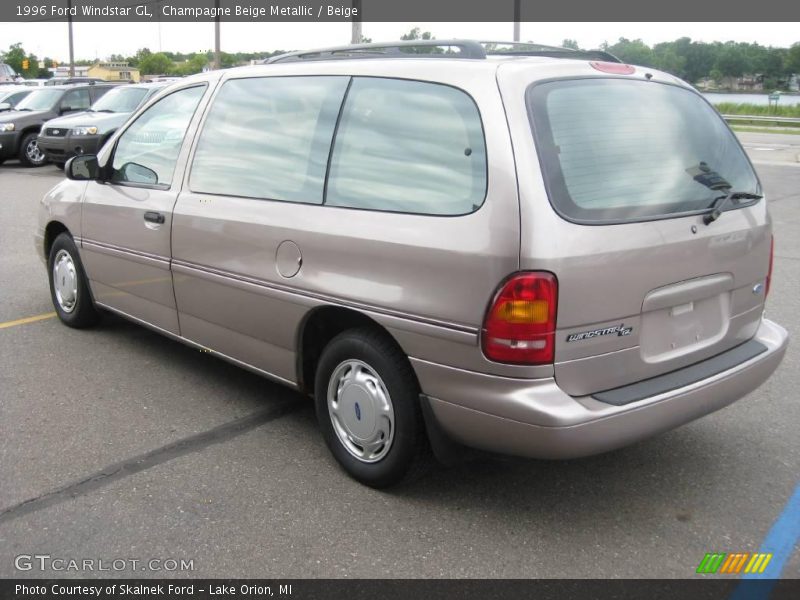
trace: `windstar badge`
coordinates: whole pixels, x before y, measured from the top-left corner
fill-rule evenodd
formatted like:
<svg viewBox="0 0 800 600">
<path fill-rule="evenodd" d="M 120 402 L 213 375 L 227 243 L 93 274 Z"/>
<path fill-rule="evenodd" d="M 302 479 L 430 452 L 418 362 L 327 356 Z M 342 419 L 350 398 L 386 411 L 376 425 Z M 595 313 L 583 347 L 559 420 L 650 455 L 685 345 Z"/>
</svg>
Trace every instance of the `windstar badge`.
<svg viewBox="0 0 800 600">
<path fill-rule="evenodd" d="M 567 336 L 566 341 L 571 342 L 583 340 L 607 335 L 616 334 L 619 336 L 626 336 L 631 334 L 633 327 L 625 327 L 624 323 L 619 324 L 621 325 L 601 329 L 597 329 L 585 332 L 571 334 Z"/>
</svg>

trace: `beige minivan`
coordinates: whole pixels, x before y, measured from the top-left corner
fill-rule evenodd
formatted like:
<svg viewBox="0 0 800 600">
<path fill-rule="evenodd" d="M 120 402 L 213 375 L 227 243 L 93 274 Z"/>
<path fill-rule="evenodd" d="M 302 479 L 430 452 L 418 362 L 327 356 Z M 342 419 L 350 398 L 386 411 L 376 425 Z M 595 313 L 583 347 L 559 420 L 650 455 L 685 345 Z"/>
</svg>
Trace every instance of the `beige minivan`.
<svg viewBox="0 0 800 600">
<path fill-rule="evenodd" d="M 105 309 L 313 396 L 322 433 L 336 460 L 356 479 L 373 487 L 401 481 L 428 453 L 449 456 L 462 445 L 535 458 L 573 458 L 604 452 L 651 436 L 723 408 L 757 388 L 778 367 L 787 346 L 787 331 L 762 316 L 770 282 L 773 243 L 770 219 L 758 178 L 740 144 L 716 111 L 692 87 L 666 73 L 621 63 L 608 54 L 535 46 L 432 41 L 346 47 L 285 55 L 261 65 L 204 74 L 175 82 L 139 109 L 96 155 L 72 158 L 63 180 L 41 202 L 36 250 L 46 262 L 55 309 L 65 325 L 90 326 Z"/>
</svg>

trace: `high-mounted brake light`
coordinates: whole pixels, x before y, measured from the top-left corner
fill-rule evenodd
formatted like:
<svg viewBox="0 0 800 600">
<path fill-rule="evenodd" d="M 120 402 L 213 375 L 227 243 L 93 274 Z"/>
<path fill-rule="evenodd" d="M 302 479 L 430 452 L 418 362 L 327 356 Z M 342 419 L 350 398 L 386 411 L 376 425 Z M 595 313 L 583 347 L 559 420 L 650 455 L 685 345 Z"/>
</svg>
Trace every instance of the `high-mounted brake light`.
<svg viewBox="0 0 800 600">
<path fill-rule="evenodd" d="M 554 355 L 558 286 L 556 277 L 552 273 L 544 272 L 524 272 L 512 276 L 501 285 L 485 317 L 482 332 L 482 347 L 484 353 L 489 359 L 500 362 L 535 365 L 553 363 Z"/>
<path fill-rule="evenodd" d="M 631 74 L 635 73 L 635 69 L 633 66 L 626 64 L 601 61 L 591 61 L 590 65 L 595 69 L 602 72 L 614 74 Z"/>
<path fill-rule="evenodd" d="M 774 236 L 772 236 L 771 239 L 769 260 L 768 273 L 766 278 L 765 287 L 765 299 L 769 294 L 772 276 L 774 255 Z"/>
</svg>

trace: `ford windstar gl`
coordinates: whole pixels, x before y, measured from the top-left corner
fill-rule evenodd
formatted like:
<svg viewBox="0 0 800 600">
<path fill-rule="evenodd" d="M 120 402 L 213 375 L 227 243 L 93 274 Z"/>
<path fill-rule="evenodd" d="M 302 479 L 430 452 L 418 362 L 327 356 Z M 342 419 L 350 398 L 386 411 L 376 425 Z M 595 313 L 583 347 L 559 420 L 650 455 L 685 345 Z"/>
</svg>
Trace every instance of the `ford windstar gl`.
<svg viewBox="0 0 800 600">
<path fill-rule="evenodd" d="M 695 89 L 665 72 L 622 64 L 608 53 L 537 46 L 438 40 L 343 47 L 287 54 L 260 65 L 198 75 L 174 83 L 139 108 L 94 156 L 77 156 L 65 165 L 67 177 L 42 200 L 35 250 L 46 263 L 55 309 L 65 325 L 86 328 L 107 310 L 313 396 L 322 434 L 336 460 L 357 480 L 375 487 L 392 485 L 415 471 L 429 453 L 450 457 L 462 446 L 535 458 L 575 458 L 619 448 L 723 408 L 757 388 L 778 367 L 787 346 L 787 331 L 763 316 L 770 285 L 773 245 L 771 222 L 758 178 L 740 143 L 716 111 Z"/>
</svg>

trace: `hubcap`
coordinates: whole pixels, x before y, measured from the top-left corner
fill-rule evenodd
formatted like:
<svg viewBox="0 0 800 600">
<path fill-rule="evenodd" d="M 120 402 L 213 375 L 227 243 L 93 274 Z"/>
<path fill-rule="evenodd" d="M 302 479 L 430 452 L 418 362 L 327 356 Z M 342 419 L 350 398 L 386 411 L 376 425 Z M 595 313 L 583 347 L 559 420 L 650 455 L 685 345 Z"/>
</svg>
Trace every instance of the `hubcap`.
<svg viewBox="0 0 800 600">
<path fill-rule="evenodd" d="M 53 265 L 53 280 L 55 296 L 59 306 L 65 313 L 70 313 L 74 310 L 77 300 L 77 275 L 75 265 L 71 256 L 66 250 L 59 250 L 55 258 Z"/>
<path fill-rule="evenodd" d="M 43 153 L 39 148 L 36 140 L 32 139 L 28 144 L 26 148 L 26 154 L 28 159 L 33 163 L 39 163 L 43 161 L 45 157 Z"/>
<path fill-rule="evenodd" d="M 390 396 L 380 376 L 367 364 L 357 360 L 347 360 L 338 365 L 334 370 L 329 382 L 327 397 L 329 413 L 334 430 L 339 440 L 349 453 L 359 460 L 366 463 L 374 463 L 385 457 L 392 445 L 394 434 L 394 412 Z"/>
</svg>

